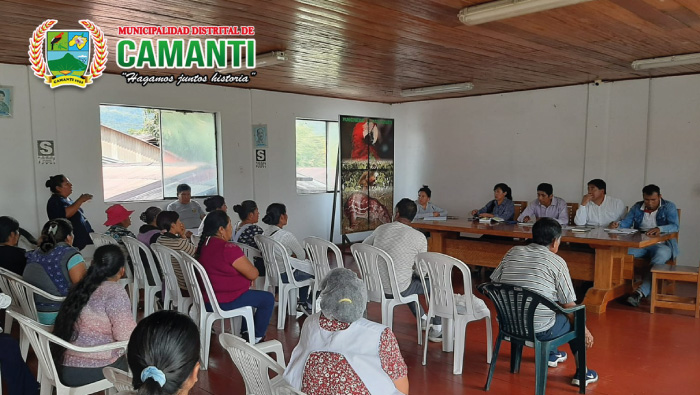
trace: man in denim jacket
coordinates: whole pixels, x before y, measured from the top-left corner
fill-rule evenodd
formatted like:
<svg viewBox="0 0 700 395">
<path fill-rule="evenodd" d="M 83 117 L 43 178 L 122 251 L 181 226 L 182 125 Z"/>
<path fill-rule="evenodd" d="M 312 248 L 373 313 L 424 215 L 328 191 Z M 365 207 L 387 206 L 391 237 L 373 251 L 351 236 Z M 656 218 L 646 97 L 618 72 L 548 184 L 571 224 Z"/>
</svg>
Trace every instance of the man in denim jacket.
<svg viewBox="0 0 700 395">
<path fill-rule="evenodd" d="M 658 186 L 651 184 L 642 189 L 643 201 L 637 202 L 630 210 L 625 218 L 619 222 L 613 222 L 609 227 L 614 228 L 634 228 L 644 232 L 649 236 L 657 236 L 662 233 L 679 232 L 679 219 L 677 209 L 673 202 L 663 199 Z M 645 248 L 630 248 L 627 252 L 637 258 L 649 258 L 652 265 L 663 265 L 669 260 L 678 256 L 679 250 L 676 238 L 664 241 Z M 633 306 L 638 306 L 642 298 L 649 296 L 651 289 L 651 272 L 644 276 L 641 286 L 628 297 L 627 302 Z"/>
</svg>

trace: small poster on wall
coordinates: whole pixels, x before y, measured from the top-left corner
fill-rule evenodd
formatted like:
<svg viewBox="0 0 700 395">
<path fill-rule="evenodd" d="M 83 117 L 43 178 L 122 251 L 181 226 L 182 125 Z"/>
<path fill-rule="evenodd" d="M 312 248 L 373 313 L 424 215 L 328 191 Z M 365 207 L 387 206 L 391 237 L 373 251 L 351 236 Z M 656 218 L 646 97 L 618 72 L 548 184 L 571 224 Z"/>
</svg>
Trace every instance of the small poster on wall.
<svg viewBox="0 0 700 395">
<path fill-rule="evenodd" d="M 341 152 L 341 173 L 342 219 L 341 234 L 347 234 L 372 230 L 381 224 L 391 222 L 393 205 L 394 159 L 394 119 L 386 119 L 340 115 Z"/>
<path fill-rule="evenodd" d="M 263 125 L 259 124 L 260 125 L 253 125 L 253 132 L 254 148 L 265 148 L 268 146 L 267 137 L 267 125 Z"/>
<path fill-rule="evenodd" d="M 12 116 L 12 111 L 13 91 L 12 87 L 4 86 L 0 86 L 0 118 L 7 118 Z"/>
</svg>

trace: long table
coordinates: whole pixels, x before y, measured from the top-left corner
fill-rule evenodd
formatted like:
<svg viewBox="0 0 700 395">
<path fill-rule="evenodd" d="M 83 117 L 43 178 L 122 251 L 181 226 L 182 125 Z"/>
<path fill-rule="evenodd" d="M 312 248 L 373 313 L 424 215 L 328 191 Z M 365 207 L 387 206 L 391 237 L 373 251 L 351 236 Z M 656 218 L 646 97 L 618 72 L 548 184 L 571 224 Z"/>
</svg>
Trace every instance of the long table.
<svg viewBox="0 0 700 395">
<path fill-rule="evenodd" d="M 594 228 L 585 232 L 576 232 L 565 229 L 562 235 L 562 245 L 557 253 L 566 260 L 572 279 L 593 281 L 594 285 L 587 292 L 583 302 L 591 313 L 604 313 L 609 302 L 631 291 L 634 276 L 633 259 L 627 252 L 628 247 L 642 248 L 677 237 L 677 233 L 667 233 L 653 238 L 640 232 L 633 234 L 616 234 L 607 232 L 602 228 Z M 492 224 L 483 223 L 469 219 L 449 219 L 445 221 L 422 220 L 413 222 L 412 227 L 430 232 L 428 243 L 429 251 L 443 253 L 457 258 L 470 265 L 497 267 L 505 254 L 512 246 L 526 243 L 532 236 L 532 227 L 513 224 L 498 223 Z M 516 239 L 499 240 L 460 237 L 459 233 L 500 236 Z"/>
</svg>

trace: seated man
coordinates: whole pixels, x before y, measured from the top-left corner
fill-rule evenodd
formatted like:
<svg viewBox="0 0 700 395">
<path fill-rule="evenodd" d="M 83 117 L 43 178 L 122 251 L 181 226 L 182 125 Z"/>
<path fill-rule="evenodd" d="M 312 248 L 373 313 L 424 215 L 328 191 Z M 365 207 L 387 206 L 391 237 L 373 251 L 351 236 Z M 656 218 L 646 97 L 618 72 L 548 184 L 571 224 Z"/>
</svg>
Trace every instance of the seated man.
<svg viewBox="0 0 700 395">
<path fill-rule="evenodd" d="M 537 199 L 529 204 L 517 219 L 520 222 L 529 222 L 544 217 L 548 217 L 553 218 L 563 225 L 568 224 L 569 218 L 567 205 L 565 200 L 558 197 L 553 197 L 553 188 L 551 184 L 547 183 L 540 183 L 537 188 Z"/>
<path fill-rule="evenodd" d="M 611 197 L 606 194 L 606 183 L 601 179 L 594 179 L 588 182 L 588 193 L 584 195 L 580 205 L 575 215 L 574 221 L 575 225 L 607 226 L 611 223 L 619 220 L 625 215 L 625 204 L 619 199 Z"/>
<path fill-rule="evenodd" d="M 562 226 L 552 218 L 540 218 L 532 228 L 533 242 L 526 246 L 515 246 L 508 251 L 500 264 L 491 276 L 491 281 L 522 287 L 542 295 L 566 308 L 574 308 L 576 297 L 566 262 L 560 256 L 556 255 L 561 241 Z M 573 316 L 558 314 L 546 307 L 539 305 L 536 310 L 534 327 L 538 340 L 544 341 L 556 338 L 571 330 Z M 566 352 L 556 350 L 549 353 L 548 366 L 554 367 L 568 358 Z M 586 370 L 586 385 L 598 381 L 598 374 L 593 370 Z M 593 345 L 593 338 L 586 327 L 585 334 L 586 349 Z M 569 344 L 575 357 L 578 352 L 576 344 L 572 340 Z M 575 376 L 571 384 L 578 386 L 580 381 Z"/>
<path fill-rule="evenodd" d="M 424 293 L 420 277 L 414 269 L 414 258 L 418 253 L 427 252 L 427 241 L 425 236 L 419 231 L 409 226 L 417 212 L 417 205 L 411 199 L 403 198 L 396 206 L 396 212 L 393 222 L 380 225 L 363 243 L 375 246 L 386 252 L 393 260 L 397 283 L 402 296 Z M 437 342 L 442 341 L 441 321 L 440 317 L 434 317 L 429 335 L 429 340 Z M 379 270 L 384 291 L 388 293 L 391 289 L 389 274 L 384 265 L 380 265 Z M 413 304 L 407 304 L 413 314 L 417 314 Z M 426 318 L 421 307 L 420 315 L 422 320 Z M 426 281 L 426 286 L 430 285 Z"/>
<path fill-rule="evenodd" d="M 186 229 L 198 229 L 202 220 L 206 214 L 201 207 L 196 201 L 191 200 L 191 187 L 186 184 L 181 184 L 177 186 L 177 194 L 178 200 L 168 204 L 166 210 L 169 211 L 176 211 L 179 215 L 180 221 L 184 224 Z"/>
<path fill-rule="evenodd" d="M 629 211 L 626 217 L 621 222 L 613 222 L 609 227 L 614 228 L 631 228 L 638 229 L 650 236 L 657 236 L 662 233 L 679 232 L 679 219 L 677 209 L 674 203 L 663 199 L 658 186 L 651 184 L 642 188 L 643 200 L 636 203 Z M 669 260 L 678 256 L 679 250 L 676 238 L 664 241 L 645 248 L 629 248 L 628 253 L 636 258 L 649 258 L 652 265 L 664 265 Z M 627 302 L 634 307 L 638 306 L 642 298 L 649 296 L 651 289 L 651 273 L 647 272 L 640 287 L 628 297 Z"/>
</svg>

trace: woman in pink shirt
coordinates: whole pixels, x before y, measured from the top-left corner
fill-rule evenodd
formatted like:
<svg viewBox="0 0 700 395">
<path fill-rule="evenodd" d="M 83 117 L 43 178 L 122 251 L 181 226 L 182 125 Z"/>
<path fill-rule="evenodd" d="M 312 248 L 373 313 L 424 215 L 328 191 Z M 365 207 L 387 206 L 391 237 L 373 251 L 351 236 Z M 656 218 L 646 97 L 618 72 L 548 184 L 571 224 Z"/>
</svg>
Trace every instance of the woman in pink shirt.
<svg viewBox="0 0 700 395">
<path fill-rule="evenodd" d="M 229 242 L 233 232 L 232 224 L 226 212 L 217 210 L 211 212 L 206 216 L 196 256 L 201 265 L 205 268 L 221 308 L 225 310 L 230 310 L 246 306 L 255 307 L 254 321 L 256 342 L 260 341 L 264 336 L 272 314 L 274 305 L 274 296 L 269 292 L 250 289 L 251 281 L 255 280 L 259 274 L 257 269 L 246 257 L 241 249 L 233 243 Z M 208 301 L 207 294 L 203 293 L 207 305 Z M 207 310 L 211 311 L 208 305 Z"/>
<path fill-rule="evenodd" d="M 118 245 L 107 245 L 98 248 L 95 252 L 93 262 L 84 278 L 71 288 L 62 304 L 55 322 L 53 334 L 77 346 L 86 347 L 102 345 L 118 341 L 128 340 L 136 324 L 132 315 L 130 300 L 123 286 L 117 282 L 124 276 L 125 257 Z M 85 385 L 103 379 L 102 367 L 113 366 L 123 370 L 127 370 L 126 360 L 123 356 L 123 350 L 119 350 L 91 353 L 80 353 L 57 347 L 53 354 L 57 365 L 62 365 L 59 371 L 61 382 L 65 385 L 73 387 Z"/>
</svg>

